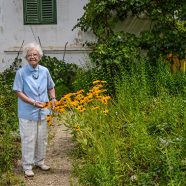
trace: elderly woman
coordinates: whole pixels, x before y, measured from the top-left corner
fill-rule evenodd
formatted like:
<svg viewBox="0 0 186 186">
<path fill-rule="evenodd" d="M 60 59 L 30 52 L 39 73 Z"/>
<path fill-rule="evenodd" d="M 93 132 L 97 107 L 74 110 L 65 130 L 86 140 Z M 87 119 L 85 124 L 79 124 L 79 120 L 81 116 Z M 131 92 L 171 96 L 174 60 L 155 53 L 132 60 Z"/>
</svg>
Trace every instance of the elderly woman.
<svg viewBox="0 0 186 186">
<path fill-rule="evenodd" d="M 50 167 L 44 163 L 46 151 L 47 140 L 48 136 L 46 116 L 49 114 L 49 109 L 43 108 L 45 103 L 49 101 L 49 95 L 52 100 L 53 107 L 56 101 L 54 83 L 48 70 L 46 67 L 39 65 L 39 62 L 43 54 L 40 46 L 36 43 L 28 43 L 23 49 L 23 54 L 26 59 L 28 63 L 21 68 L 16 72 L 15 81 L 14 79 L 13 89 L 16 93 L 18 97 L 18 109 L 19 127 L 21 139 L 22 151 L 22 164 L 25 176 L 29 177 L 33 177 L 34 173 L 32 169 L 34 165 L 38 167 L 42 170 L 48 171 Z"/>
</svg>

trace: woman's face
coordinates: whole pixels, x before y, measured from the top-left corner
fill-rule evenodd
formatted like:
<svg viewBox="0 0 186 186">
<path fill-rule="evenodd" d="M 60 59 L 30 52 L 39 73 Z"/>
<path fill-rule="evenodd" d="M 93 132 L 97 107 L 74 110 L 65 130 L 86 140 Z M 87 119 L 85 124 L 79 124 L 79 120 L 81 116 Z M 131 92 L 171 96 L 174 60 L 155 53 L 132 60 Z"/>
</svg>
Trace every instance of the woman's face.
<svg viewBox="0 0 186 186">
<path fill-rule="evenodd" d="M 29 64 L 33 66 L 33 68 L 35 68 L 39 62 L 41 57 L 40 56 L 37 50 L 33 49 L 32 49 L 28 51 L 26 57 L 27 60 Z"/>
</svg>

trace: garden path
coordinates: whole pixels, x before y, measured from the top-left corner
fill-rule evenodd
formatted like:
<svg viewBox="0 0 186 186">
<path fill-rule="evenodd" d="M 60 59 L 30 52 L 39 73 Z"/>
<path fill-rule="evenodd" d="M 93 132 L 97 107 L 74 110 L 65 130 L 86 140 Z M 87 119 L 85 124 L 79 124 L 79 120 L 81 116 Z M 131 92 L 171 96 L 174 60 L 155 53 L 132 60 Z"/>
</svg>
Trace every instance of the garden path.
<svg viewBox="0 0 186 186">
<path fill-rule="evenodd" d="M 68 186 L 72 185 L 70 184 L 73 178 L 71 176 L 72 168 L 70 156 L 69 154 L 73 148 L 74 145 L 71 139 L 71 135 L 70 134 L 66 129 L 66 127 L 62 124 L 58 125 L 54 124 L 54 125 L 49 126 L 49 142 L 47 150 L 46 163 L 47 164 L 51 166 L 51 170 L 49 171 L 42 171 L 38 169 L 33 169 L 33 170 L 35 174 L 34 178 L 24 178 L 24 176 L 20 162 L 19 160 L 18 165 L 15 171 L 16 175 L 17 175 L 22 178 L 25 186 Z"/>
</svg>

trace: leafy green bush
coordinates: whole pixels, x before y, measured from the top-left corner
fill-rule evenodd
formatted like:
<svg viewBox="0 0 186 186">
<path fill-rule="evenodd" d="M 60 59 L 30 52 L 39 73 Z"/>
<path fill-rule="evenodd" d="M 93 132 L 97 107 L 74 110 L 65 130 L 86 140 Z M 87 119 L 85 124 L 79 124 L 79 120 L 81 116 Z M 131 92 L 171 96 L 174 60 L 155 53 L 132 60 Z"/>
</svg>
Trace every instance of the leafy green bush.
<svg viewBox="0 0 186 186">
<path fill-rule="evenodd" d="M 12 65 L 10 67 L 0 74 L 0 116 L 1 120 L 0 131 L 0 176 L 4 175 L 5 183 L 7 179 L 7 184 L 10 180 L 10 174 L 12 173 L 14 162 L 19 158 L 20 154 L 20 141 L 18 133 L 18 129 L 17 108 L 17 98 L 15 94 L 12 90 L 12 86 L 15 75 L 16 69 L 20 67 L 21 62 L 22 61 L 16 58 Z"/>
<path fill-rule="evenodd" d="M 66 63 L 65 62 L 54 57 L 47 56 L 43 56 L 42 61 L 41 59 L 40 64 L 48 68 L 54 81 L 56 85 L 57 98 L 62 96 L 62 95 L 71 91 L 73 91 L 73 86 L 72 84 L 75 79 L 76 75 L 76 70 L 77 72 L 78 67 L 76 64 L 72 64 Z"/>
<path fill-rule="evenodd" d="M 116 76 L 121 79 L 121 69 L 131 67 L 130 63 L 138 62 L 139 58 L 143 57 L 145 53 L 145 57 L 151 65 L 150 68 L 155 71 L 158 69 L 159 63 L 158 59 L 162 57 L 161 63 L 163 63 L 169 54 L 177 55 L 180 59 L 184 59 L 186 54 L 185 48 L 186 44 L 185 11 L 186 4 L 184 0 L 162 1 L 127 0 L 125 1 L 102 0 L 98 1 L 90 0 L 84 7 L 85 11 L 81 18 L 79 18 L 77 23 L 74 28 L 79 27 L 81 30 L 86 31 L 90 30 L 97 36 L 97 42 L 87 44 L 93 49 L 90 55 L 91 61 L 95 66 L 95 70 L 91 70 L 92 76 L 96 75 L 97 79 L 102 79 L 108 81 L 110 94 L 115 95 L 115 88 L 114 83 Z M 149 21 L 149 25 L 145 29 L 145 31 L 141 32 L 138 36 L 126 32 L 125 30 L 121 31 L 115 30 L 117 24 L 122 24 L 123 21 L 131 18 L 132 15 L 136 20 L 140 22 L 145 19 Z M 173 82 L 169 85 L 176 87 Z M 178 77 L 178 82 L 175 83 L 181 85 Z M 89 80 L 90 75 L 86 73 Z M 173 61 L 169 62 L 173 64 Z"/>
<path fill-rule="evenodd" d="M 92 85 L 92 83 L 93 81 L 101 79 L 107 81 L 106 75 L 103 69 L 101 68 L 97 68 L 97 67 L 93 65 L 89 66 L 88 64 L 84 64 L 86 65 L 82 67 L 77 70 L 77 72 L 75 80 L 73 83 L 73 87 L 75 91 L 82 89 L 86 92 L 89 90 Z"/>
</svg>

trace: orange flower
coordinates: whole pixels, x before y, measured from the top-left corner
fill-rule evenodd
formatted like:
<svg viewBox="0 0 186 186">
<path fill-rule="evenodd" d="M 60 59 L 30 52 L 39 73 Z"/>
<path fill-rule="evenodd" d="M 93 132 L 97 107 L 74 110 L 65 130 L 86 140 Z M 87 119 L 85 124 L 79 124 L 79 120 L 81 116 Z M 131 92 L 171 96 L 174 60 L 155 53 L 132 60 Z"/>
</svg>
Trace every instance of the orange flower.
<svg viewBox="0 0 186 186">
<path fill-rule="evenodd" d="M 80 125 L 76 125 L 74 128 L 75 131 L 79 132 L 80 130 Z"/>
<path fill-rule="evenodd" d="M 110 111 L 107 109 L 106 109 L 102 112 L 106 114 Z"/>
</svg>

